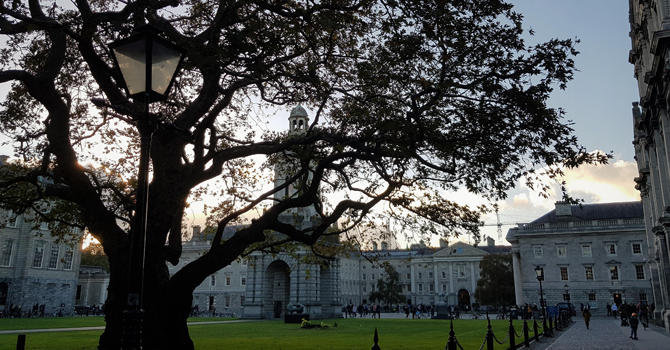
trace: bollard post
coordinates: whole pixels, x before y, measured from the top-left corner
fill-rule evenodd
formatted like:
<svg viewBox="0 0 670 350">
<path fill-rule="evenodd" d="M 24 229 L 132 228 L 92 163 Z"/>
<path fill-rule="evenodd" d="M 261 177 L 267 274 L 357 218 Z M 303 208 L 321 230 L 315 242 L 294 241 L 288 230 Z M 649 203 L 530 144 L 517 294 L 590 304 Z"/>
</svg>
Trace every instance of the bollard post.
<svg viewBox="0 0 670 350">
<path fill-rule="evenodd" d="M 378 336 L 377 327 L 375 327 L 375 331 L 374 338 L 373 337 L 374 344 L 371 349 L 372 350 L 381 350 L 381 348 L 378 344 L 379 340 Z"/>
<path fill-rule="evenodd" d="M 450 328 L 449 337 L 447 345 L 447 350 L 457 350 L 457 344 L 455 336 L 455 333 L 453 329 L 453 318 L 451 321 Z"/>
<path fill-rule="evenodd" d="M 18 337 L 17 341 L 17 345 L 16 350 L 23 350 L 25 349 L 26 335 L 24 334 L 19 334 Z"/>
<path fill-rule="evenodd" d="M 494 350 L 494 338 L 490 321 L 490 319 L 488 319 L 487 331 L 486 335 L 487 343 L 487 350 Z M 488 314 L 487 312 L 487 316 L 488 318 Z"/>
<path fill-rule="evenodd" d="M 510 345 L 509 349 L 512 350 L 516 349 L 516 339 L 515 330 L 513 325 L 513 321 L 510 317 L 509 327 L 508 329 L 509 335 Z"/>
<path fill-rule="evenodd" d="M 528 334 L 528 326 L 527 321 L 528 320 L 524 319 L 523 326 L 524 343 L 524 347 L 530 347 L 529 339 Z"/>
<path fill-rule="evenodd" d="M 550 315 L 548 322 L 549 329 L 552 336 L 553 336 L 553 331 L 552 318 Z"/>
<path fill-rule="evenodd" d="M 533 323 L 533 329 L 535 341 L 538 342 L 539 340 L 538 330 L 538 326 L 536 321 L 534 318 Z"/>
</svg>

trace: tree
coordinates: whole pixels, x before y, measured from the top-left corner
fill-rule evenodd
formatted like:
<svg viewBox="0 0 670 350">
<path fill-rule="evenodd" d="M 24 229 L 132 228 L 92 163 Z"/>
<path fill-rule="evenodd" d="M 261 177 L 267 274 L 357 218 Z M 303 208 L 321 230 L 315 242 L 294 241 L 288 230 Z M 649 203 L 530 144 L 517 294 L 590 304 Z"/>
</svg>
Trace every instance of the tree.
<svg viewBox="0 0 670 350">
<path fill-rule="evenodd" d="M 96 266 L 104 267 L 105 271 L 109 272 L 109 261 L 103 250 L 101 245 L 98 243 L 92 243 L 82 250 L 81 255 L 81 265 Z"/>
<path fill-rule="evenodd" d="M 326 263 L 347 241 L 336 247 L 328 242 L 361 224 L 374 224 L 380 215 L 391 216 L 408 232 L 445 236 L 478 232 L 479 210 L 449 200 L 450 192 L 461 188 L 497 201 L 520 182 L 546 190 L 539 176 L 559 177 L 563 168 L 608 161 L 606 155 L 588 153 L 579 145 L 561 111 L 547 107 L 546 101 L 555 87 L 564 88 L 574 72 L 574 41 L 556 39 L 527 48 L 523 40 L 522 16 L 504 1 L 328 0 L 322 2 L 268 1 L 147 1 L 76 0 L 64 8 L 53 2 L 15 1 L 0 4 L 0 34 L 5 42 L 0 52 L 0 83 L 11 82 L 11 90 L 2 102 L 0 129 L 20 160 L 1 169 L 0 202 L 5 209 L 33 211 L 39 221 L 85 228 L 101 243 L 109 259 L 110 279 L 106 309 L 106 328 L 100 339 L 99 349 L 119 349 L 122 336 L 122 311 L 126 302 L 130 240 L 135 204 L 139 142 L 135 115 L 144 110 L 143 101 L 130 100 L 124 95 L 106 43 L 125 37 L 147 22 L 189 52 L 169 100 L 149 106 L 161 121 L 152 139 L 144 292 L 145 325 L 143 337 L 146 349 L 193 349 L 186 323 L 194 289 L 208 276 L 253 251 L 274 251 L 301 243 Z M 177 264 L 181 250 L 182 222 L 188 203 L 210 195 L 221 203 L 209 207 L 208 223 L 214 226 L 210 251 L 169 277 L 167 263 Z M 301 133 L 271 132 L 258 127 L 267 111 L 301 103 L 315 111 L 311 124 Z M 286 218 L 288 212 L 312 206 L 316 223 L 301 228 Z M 281 164 L 287 178 L 272 189 L 272 169 Z M 222 239 L 226 226 L 241 223 L 245 226 L 228 239 Z M 105 97 L 112 108 L 91 106 L 92 97 Z"/>
<path fill-rule="evenodd" d="M 477 282 L 477 286 L 475 292 L 475 297 L 482 305 L 490 305 L 498 307 L 515 304 L 515 299 L 514 280 L 512 264 L 512 255 L 506 254 L 491 254 L 483 257 L 480 263 L 480 278 Z"/>
<path fill-rule="evenodd" d="M 404 295 L 402 295 L 402 286 L 400 279 L 400 274 L 395 270 L 391 264 L 387 263 L 383 264 L 385 272 L 382 279 L 377 281 L 376 288 L 373 292 L 371 292 L 369 297 L 371 302 L 375 302 L 378 300 L 386 304 L 386 305 L 399 304 L 406 301 Z"/>
</svg>

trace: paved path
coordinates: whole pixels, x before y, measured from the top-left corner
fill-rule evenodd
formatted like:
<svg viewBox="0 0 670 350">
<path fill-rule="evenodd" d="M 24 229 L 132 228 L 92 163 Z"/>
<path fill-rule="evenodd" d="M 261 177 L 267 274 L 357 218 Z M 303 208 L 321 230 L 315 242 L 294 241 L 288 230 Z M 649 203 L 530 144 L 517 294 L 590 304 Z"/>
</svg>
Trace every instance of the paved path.
<svg viewBox="0 0 670 350">
<path fill-rule="evenodd" d="M 105 326 L 98 326 L 96 327 L 89 327 L 67 328 L 60 328 L 38 329 L 32 329 L 10 330 L 4 330 L 0 331 L 0 334 L 18 334 L 46 332 L 54 332 L 77 331 L 105 330 Z M 188 323 L 189 326 L 196 325 L 221 324 L 224 323 L 234 323 L 251 322 L 255 322 L 258 320 L 231 320 L 229 321 L 216 321 L 196 322 L 192 322 Z"/>
<path fill-rule="evenodd" d="M 630 328 L 620 326 L 620 320 L 615 320 L 608 317 L 592 317 L 590 324 L 590 330 L 586 329 L 583 319 L 578 317 L 574 317 L 575 324 L 564 332 L 557 332 L 557 338 L 553 339 L 544 338 L 540 339 L 541 343 L 534 343 L 532 347 L 535 350 L 589 350 L 593 349 L 598 350 L 670 350 L 670 336 L 663 330 L 659 327 L 655 327 L 644 330 L 641 326 L 638 330 L 638 336 L 639 340 L 633 340 L 629 338 L 630 334 Z"/>
</svg>

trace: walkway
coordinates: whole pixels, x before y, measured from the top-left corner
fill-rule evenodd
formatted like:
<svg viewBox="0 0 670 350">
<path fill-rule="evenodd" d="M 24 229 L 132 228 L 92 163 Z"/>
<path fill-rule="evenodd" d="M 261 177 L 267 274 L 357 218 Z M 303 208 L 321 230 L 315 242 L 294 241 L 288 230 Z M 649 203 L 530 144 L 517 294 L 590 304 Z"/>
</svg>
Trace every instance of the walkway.
<svg viewBox="0 0 670 350">
<path fill-rule="evenodd" d="M 633 340 L 629 338 L 630 334 L 630 328 L 620 326 L 620 320 L 615 320 L 610 317 L 592 317 L 590 324 L 590 330 L 586 329 L 583 319 L 579 317 L 574 317 L 575 324 L 565 332 L 556 332 L 557 338 L 553 339 L 549 338 L 541 338 L 539 343 L 533 343 L 532 349 L 540 350 L 641 350 L 670 349 L 670 336 L 662 328 L 654 326 L 645 330 L 641 326 L 638 330 L 638 336 L 639 340 Z"/>
</svg>

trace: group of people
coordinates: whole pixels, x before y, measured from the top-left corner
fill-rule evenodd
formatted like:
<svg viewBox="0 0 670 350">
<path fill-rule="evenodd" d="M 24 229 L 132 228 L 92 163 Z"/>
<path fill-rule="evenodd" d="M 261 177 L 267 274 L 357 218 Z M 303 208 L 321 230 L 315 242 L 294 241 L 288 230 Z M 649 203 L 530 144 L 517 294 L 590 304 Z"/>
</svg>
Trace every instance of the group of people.
<svg viewBox="0 0 670 350">
<path fill-rule="evenodd" d="M 403 309 L 406 315 L 406 318 L 409 318 L 410 313 L 413 319 L 417 317 L 420 318 L 424 315 L 430 313 L 431 319 L 435 313 L 435 307 L 431 305 L 426 305 L 422 304 L 416 305 L 409 304 L 405 305 Z"/>
<path fill-rule="evenodd" d="M 345 317 L 356 317 L 358 314 L 360 317 L 364 317 L 372 314 L 372 318 L 381 318 L 381 314 L 382 306 L 377 304 L 368 305 L 367 302 L 359 305 L 348 304 L 345 308 Z"/>
<path fill-rule="evenodd" d="M 621 316 L 621 326 L 629 326 L 631 329 L 630 339 L 638 340 L 637 330 L 641 323 L 645 329 L 648 327 L 649 317 L 653 317 L 653 313 L 655 309 L 655 304 L 648 305 L 646 302 L 642 301 L 635 305 L 632 303 L 624 303 L 620 305 L 614 302 L 606 306 L 608 316 L 614 316 L 615 320 L 619 314 Z M 590 308 L 588 304 L 586 306 L 582 304 L 581 306 L 583 319 L 588 330 L 591 317 Z"/>
<path fill-rule="evenodd" d="M 17 305 L 12 302 L 10 306 L 3 316 L 8 317 L 14 318 L 29 317 L 44 317 L 45 313 L 45 305 L 41 303 L 41 305 L 37 303 L 32 306 L 32 309 L 30 309 L 26 312 L 22 311 L 22 306 Z"/>
</svg>

